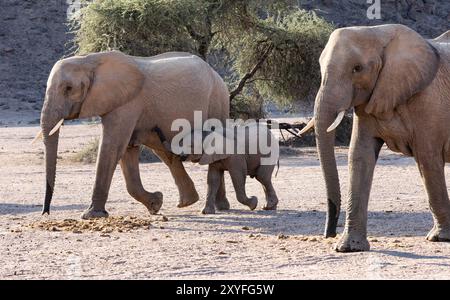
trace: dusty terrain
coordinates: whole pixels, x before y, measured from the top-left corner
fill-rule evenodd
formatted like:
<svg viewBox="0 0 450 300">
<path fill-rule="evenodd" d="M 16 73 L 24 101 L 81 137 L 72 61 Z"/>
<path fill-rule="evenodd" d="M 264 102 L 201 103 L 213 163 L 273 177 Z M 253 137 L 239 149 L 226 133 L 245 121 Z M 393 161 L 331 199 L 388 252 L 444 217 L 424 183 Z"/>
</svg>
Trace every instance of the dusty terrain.
<svg viewBox="0 0 450 300">
<path fill-rule="evenodd" d="M 0 236 L 0 279 L 51 278 L 55 279 L 76 278 L 99 279 L 103 278 L 196 279 L 284 279 L 329 278 L 381 279 L 396 278 L 450 278 L 450 243 L 428 243 L 424 237 L 433 224 L 419 174 L 413 161 L 384 149 L 377 167 L 370 204 L 369 231 L 372 250 L 366 253 L 338 254 L 331 249 L 335 239 L 323 239 L 321 235 L 325 217 L 324 185 L 314 148 L 302 148 L 282 157 L 280 170 L 273 182 L 281 200 L 277 212 L 250 211 L 236 202 L 229 177 L 226 178 L 227 194 L 233 210 L 211 216 L 202 216 L 200 212 L 204 200 L 186 209 L 176 209 L 177 191 L 166 167 L 162 163 L 140 164 L 145 187 L 150 191 L 160 190 L 165 194 L 161 215 L 149 216 L 144 207 L 127 194 L 119 166 L 116 170 L 107 207 L 113 219 L 99 222 L 80 222 L 80 214 L 88 205 L 94 177 L 94 165 L 71 163 L 69 158 L 100 133 L 100 125 L 73 125 L 62 128 L 57 180 L 51 216 L 42 217 L 40 213 L 44 192 L 43 144 L 29 145 L 38 127 L 18 127 L 0 128 Z M 187 169 L 193 178 L 200 193 L 204 197 L 206 190 L 206 168 L 187 163 Z M 339 148 L 338 153 L 344 198 L 347 185 L 346 148 Z M 248 194 L 259 196 L 261 208 L 264 202 L 262 189 L 255 180 L 248 180 Z"/>
<path fill-rule="evenodd" d="M 80 214 L 88 205 L 94 178 L 94 164 L 71 163 L 70 158 L 100 134 L 99 125 L 84 125 L 66 126 L 62 133 L 56 188 L 51 215 L 45 218 L 40 215 L 44 189 L 43 144 L 28 145 L 39 128 L 23 124 L 37 124 L 48 74 L 55 61 L 72 52 L 66 14 L 73 0 L 34 1 L 3 0 L 0 12 L 0 127 L 0 139 L 0 279 L 50 278 L 64 278 L 237 279 L 371 278 L 375 279 L 402 278 L 450 278 L 450 244 L 427 243 L 424 237 L 433 224 L 415 162 L 384 149 L 375 175 L 369 217 L 369 230 L 372 252 L 340 255 L 332 250 L 335 239 L 326 240 L 321 237 L 325 216 L 325 190 L 314 148 L 285 149 L 278 177 L 273 180 L 281 201 L 277 212 L 249 211 L 236 202 L 230 180 L 227 176 L 227 193 L 232 206 L 232 211 L 209 216 L 199 214 L 204 200 L 186 209 L 177 209 L 177 190 L 166 167 L 162 163 L 142 164 L 141 169 L 144 184 L 150 191 L 161 190 L 164 194 L 164 204 L 160 215 L 150 217 L 143 206 L 128 195 L 119 167 L 114 178 L 107 207 L 112 218 L 95 222 L 80 222 Z M 367 1 L 352 0 L 338 1 L 299 1 L 303 8 L 315 11 L 338 27 L 354 25 L 371 25 L 385 23 L 404 23 L 427 37 L 434 37 L 448 29 L 449 2 L 434 0 L 382 1 L 382 20 L 367 20 L 366 15 Z M 187 168 L 203 198 L 206 191 L 206 168 L 187 163 Z M 340 148 L 338 152 L 343 198 L 347 187 L 346 148 Z M 248 180 L 248 192 L 259 197 L 261 207 L 264 201 L 262 189 L 256 181 Z"/>
</svg>

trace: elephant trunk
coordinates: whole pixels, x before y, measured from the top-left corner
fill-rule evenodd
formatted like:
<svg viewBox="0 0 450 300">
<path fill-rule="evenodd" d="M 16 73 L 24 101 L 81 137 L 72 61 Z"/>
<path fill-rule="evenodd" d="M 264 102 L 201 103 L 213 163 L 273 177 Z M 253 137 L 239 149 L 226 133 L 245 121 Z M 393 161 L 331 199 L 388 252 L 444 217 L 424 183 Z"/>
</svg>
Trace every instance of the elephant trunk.
<svg viewBox="0 0 450 300">
<path fill-rule="evenodd" d="M 43 210 L 43 214 L 47 213 L 48 214 L 50 210 L 50 205 L 52 198 L 54 189 L 56 173 L 57 157 L 57 152 L 59 136 L 59 130 L 50 135 L 51 130 L 52 130 L 61 118 L 61 114 L 52 112 L 46 107 L 43 111 L 41 118 L 41 123 L 45 148 L 45 157 L 46 179 L 46 190 L 44 203 Z"/>
<path fill-rule="evenodd" d="M 316 142 L 321 166 L 326 185 L 328 206 L 325 233 L 324 232 L 325 237 L 335 237 L 337 224 L 340 212 L 341 200 L 339 177 L 336 162 L 334 149 L 335 139 L 335 131 L 327 132 L 327 130 L 336 118 L 338 111 L 336 106 L 328 97 L 322 87 L 316 98 L 314 115 L 315 123 Z"/>
</svg>

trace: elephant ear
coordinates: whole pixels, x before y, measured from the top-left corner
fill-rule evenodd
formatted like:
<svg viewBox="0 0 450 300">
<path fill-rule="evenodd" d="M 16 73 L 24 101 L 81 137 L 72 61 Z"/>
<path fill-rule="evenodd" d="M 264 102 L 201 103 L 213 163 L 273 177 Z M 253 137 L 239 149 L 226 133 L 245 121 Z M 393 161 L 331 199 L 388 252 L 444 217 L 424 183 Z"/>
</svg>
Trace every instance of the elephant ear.
<svg viewBox="0 0 450 300">
<path fill-rule="evenodd" d="M 384 25 L 381 30 L 384 47 L 382 58 L 383 64 L 370 99 L 365 109 L 367 113 L 381 117 L 386 114 L 391 114 L 398 105 L 405 104 L 412 96 L 426 88 L 433 80 L 437 72 L 439 64 L 439 56 L 436 49 L 432 46 L 416 32 L 403 25 Z"/>
<path fill-rule="evenodd" d="M 231 156 L 231 154 L 227 154 L 225 150 L 225 146 L 227 142 L 235 142 L 230 139 L 225 137 L 221 134 L 214 131 L 215 132 L 208 132 L 205 137 L 203 150 L 203 154 L 198 162 L 201 165 L 208 165 L 217 161 L 225 159 Z"/>
<path fill-rule="evenodd" d="M 86 117 L 106 114 L 123 105 L 137 96 L 141 90 L 145 81 L 145 77 L 133 59 L 118 51 L 105 52 L 92 54 L 85 57 L 85 61 L 86 69 L 92 71 L 92 83 L 81 108 L 80 117 Z"/>
<path fill-rule="evenodd" d="M 440 43 L 450 43 L 450 30 L 448 30 L 448 31 L 444 33 L 438 37 L 432 40 L 432 41 Z"/>
</svg>

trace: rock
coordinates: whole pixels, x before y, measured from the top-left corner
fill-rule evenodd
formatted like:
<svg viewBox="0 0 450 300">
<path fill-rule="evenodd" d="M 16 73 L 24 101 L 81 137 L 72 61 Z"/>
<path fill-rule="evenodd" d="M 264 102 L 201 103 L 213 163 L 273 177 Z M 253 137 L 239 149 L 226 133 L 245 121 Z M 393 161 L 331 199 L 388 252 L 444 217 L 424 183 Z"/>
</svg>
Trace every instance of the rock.
<svg viewBox="0 0 450 300">
<path fill-rule="evenodd" d="M 283 234 L 279 234 L 278 237 L 278 239 L 287 239 L 290 237 L 288 236 Z"/>
</svg>

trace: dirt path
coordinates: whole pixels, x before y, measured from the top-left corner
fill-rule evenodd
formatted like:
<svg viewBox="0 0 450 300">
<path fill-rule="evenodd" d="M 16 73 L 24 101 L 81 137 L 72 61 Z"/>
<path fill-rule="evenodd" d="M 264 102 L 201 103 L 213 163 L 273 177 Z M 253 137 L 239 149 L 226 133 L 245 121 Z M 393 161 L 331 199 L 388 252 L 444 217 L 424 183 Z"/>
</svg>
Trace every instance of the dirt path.
<svg viewBox="0 0 450 300">
<path fill-rule="evenodd" d="M 205 217 L 199 213 L 204 200 L 188 208 L 176 209 L 177 191 L 166 167 L 162 163 L 142 164 L 141 169 L 144 184 L 150 191 L 159 190 L 164 193 L 164 204 L 160 216 L 149 216 L 143 206 L 128 196 L 119 166 L 114 177 L 107 208 L 118 223 L 110 227 L 97 224 L 80 224 L 66 231 L 50 224 L 45 230 L 36 227 L 44 221 L 66 222 L 75 224 L 88 204 L 94 178 L 94 165 L 73 164 L 67 159 L 100 133 L 99 125 L 64 126 L 60 143 L 61 157 L 57 172 L 57 180 L 51 216 L 43 218 L 40 213 L 44 191 L 43 148 L 41 142 L 34 146 L 28 145 L 38 129 L 34 127 L 0 128 L 0 279 L 49 278 L 96 278 L 235 279 L 374 278 L 450 278 L 450 244 L 426 242 L 424 237 L 433 224 L 417 169 L 412 159 L 402 157 L 384 150 L 376 170 L 369 212 L 369 232 L 372 248 L 371 252 L 351 254 L 338 254 L 331 249 L 334 239 L 323 239 L 321 235 L 325 218 L 324 184 L 314 149 L 301 149 L 297 155 L 282 157 L 278 177 L 273 180 L 281 201 L 277 212 L 249 211 L 236 202 L 229 177 L 226 178 L 227 193 L 233 209 L 228 212 Z M 187 171 L 192 176 L 201 196 L 206 192 L 206 168 L 187 163 Z M 339 166 L 344 196 L 347 186 L 346 149 L 339 149 Z M 248 180 L 248 193 L 259 197 L 261 207 L 264 201 L 262 189 L 255 180 Z"/>
</svg>

